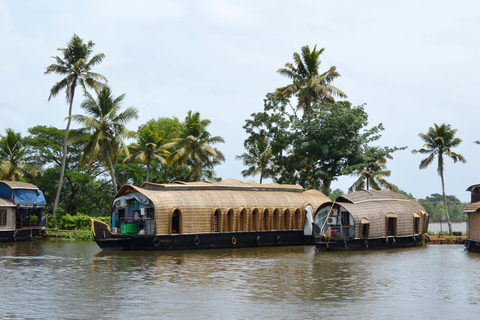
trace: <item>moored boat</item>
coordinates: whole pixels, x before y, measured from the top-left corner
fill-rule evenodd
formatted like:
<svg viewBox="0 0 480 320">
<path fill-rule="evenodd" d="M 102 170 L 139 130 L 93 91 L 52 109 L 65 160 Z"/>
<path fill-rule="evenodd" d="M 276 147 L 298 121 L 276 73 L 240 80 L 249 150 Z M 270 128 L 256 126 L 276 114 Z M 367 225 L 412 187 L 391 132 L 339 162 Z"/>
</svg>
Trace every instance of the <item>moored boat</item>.
<svg viewBox="0 0 480 320">
<path fill-rule="evenodd" d="M 355 192 L 338 197 L 335 201 L 322 204 L 317 211 L 314 218 L 313 229 L 315 245 L 319 251 L 332 250 L 357 250 L 417 246 L 428 242 L 427 232 L 428 228 L 429 215 L 419 203 L 401 194 L 386 190 L 368 190 Z"/>
<path fill-rule="evenodd" d="M 467 250 L 473 252 L 480 252 L 480 184 L 470 186 L 467 190 L 471 192 L 471 204 L 466 207 L 463 212 L 467 214 L 467 237 L 464 241 L 464 244 Z"/>
<path fill-rule="evenodd" d="M 259 184 L 252 181 L 246 182 L 229 179 L 219 182 L 209 182 L 205 181 L 192 183 L 178 182 L 171 184 L 144 183 L 141 187 L 126 185 L 121 188 L 112 201 L 110 223 L 106 224 L 97 220 L 92 220 L 92 231 L 96 242 L 103 250 L 156 250 L 266 246 L 294 245 L 313 244 L 312 231 L 312 215 L 319 206 L 330 199 L 317 190 L 304 191 L 302 187 L 297 185 Z"/>
<path fill-rule="evenodd" d="M 27 183 L 14 181 L 0 181 L 0 241 L 19 241 L 32 240 L 40 234 L 42 227 L 43 213 L 46 203 L 43 193 L 35 185 Z"/>
</svg>

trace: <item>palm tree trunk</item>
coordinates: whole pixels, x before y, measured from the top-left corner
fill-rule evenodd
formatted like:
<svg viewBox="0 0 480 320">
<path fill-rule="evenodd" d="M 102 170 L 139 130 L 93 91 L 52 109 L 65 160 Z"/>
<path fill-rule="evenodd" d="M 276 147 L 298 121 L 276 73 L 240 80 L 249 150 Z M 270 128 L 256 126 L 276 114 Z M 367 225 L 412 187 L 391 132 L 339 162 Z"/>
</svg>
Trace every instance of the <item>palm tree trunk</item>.
<svg viewBox="0 0 480 320">
<path fill-rule="evenodd" d="M 448 212 L 446 196 L 445 191 L 444 183 L 443 170 L 440 173 L 442 185 L 443 201 L 444 203 L 445 213 L 447 220 L 449 230 L 449 234 L 452 235 L 452 225 L 450 219 L 449 213 Z"/>
<path fill-rule="evenodd" d="M 113 186 L 114 192 L 116 195 L 118 191 L 117 188 L 113 166 L 108 148 L 106 139 L 105 141 L 104 139 L 104 151 L 107 158 L 107 161 L 111 177 L 112 184 Z"/>
<path fill-rule="evenodd" d="M 146 170 L 146 182 L 149 182 L 149 175 L 150 163 L 148 160 Z"/>
<path fill-rule="evenodd" d="M 56 216 L 56 212 L 63 183 L 65 168 L 66 164 L 67 148 L 67 137 L 68 133 L 71 123 L 71 119 L 70 117 L 72 113 L 73 101 L 75 91 L 76 83 L 76 78 L 75 78 L 72 83 L 71 90 L 71 96 L 68 115 L 69 115 L 67 122 L 67 126 L 65 132 L 63 148 L 63 152 L 61 166 L 61 170 L 60 174 L 59 183 L 55 199 L 53 210 L 53 219 L 55 220 Z"/>
</svg>

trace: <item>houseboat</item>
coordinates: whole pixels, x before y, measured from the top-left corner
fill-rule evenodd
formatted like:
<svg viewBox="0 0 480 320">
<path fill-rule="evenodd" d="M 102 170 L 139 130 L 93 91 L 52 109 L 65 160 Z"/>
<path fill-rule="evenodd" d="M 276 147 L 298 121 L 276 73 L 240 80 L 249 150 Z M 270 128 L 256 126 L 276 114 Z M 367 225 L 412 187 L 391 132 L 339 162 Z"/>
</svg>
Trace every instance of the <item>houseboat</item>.
<svg viewBox="0 0 480 320">
<path fill-rule="evenodd" d="M 386 190 L 369 190 L 354 192 L 340 196 L 335 201 L 322 204 L 316 212 L 313 225 L 314 242 L 319 251 L 332 250 L 354 250 L 402 247 L 416 246 L 424 244 L 429 240 L 427 235 L 429 216 L 422 206 L 417 202 L 401 194 Z"/>
<path fill-rule="evenodd" d="M 191 183 L 179 182 L 168 184 L 145 183 L 140 187 L 125 184 L 115 196 L 111 204 L 111 216 L 110 223 L 106 224 L 97 220 L 92 220 L 92 231 L 96 242 L 104 250 L 156 250 L 210 248 L 230 248 L 262 246 L 298 245 L 313 244 L 312 231 L 313 212 L 330 199 L 318 190 L 304 191 L 302 187 L 297 185 L 261 184 L 251 181 L 245 182 L 230 179 L 219 182 L 204 181 Z"/>
<path fill-rule="evenodd" d="M 46 203 L 43 193 L 35 185 L 23 182 L 9 181 L 0 181 L 0 241 L 13 241 L 32 240 L 41 233 L 43 213 Z"/>
<path fill-rule="evenodd" d="M 466 191 L 471 191 L 471 204 L 466 207 L 463 212 L 467 214 L 467 224 L 466 229 L 467 233 L 467 237 L 464 242 L 464 244 L 467 250 L 473 252 L 480 252 L 480 184 L 470 186 Z"/>
</svg>

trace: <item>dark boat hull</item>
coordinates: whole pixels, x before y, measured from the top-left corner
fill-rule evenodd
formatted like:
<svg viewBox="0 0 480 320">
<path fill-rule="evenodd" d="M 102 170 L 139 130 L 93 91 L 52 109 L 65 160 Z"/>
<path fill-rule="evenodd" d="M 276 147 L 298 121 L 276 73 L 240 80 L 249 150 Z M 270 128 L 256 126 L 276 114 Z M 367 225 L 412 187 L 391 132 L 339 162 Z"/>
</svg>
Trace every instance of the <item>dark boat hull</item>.
<svg viewBox="0 0 480 320">
<path fill-rule="evenodd" d="M 424 239 L 420 236 L 405 236 L 401 237 L 385 237 L 373 239 L 330 239 L 330 241 L 323 241 L 319 238 L 315 238 L 315 245 L 319 251 L 334 251 L 357 250 L 367 250 L 392 248 L 409 247 L 420 246 L 428 242 L 428 236 Z"/>
<path fill-rule="evenodd" d="M 472 240 L 467 238 L 464 242 L 464 245 L 467 250 L 471 252 L 473 252 L 480 253 L 480 241 Z"/>
<path fill-rule="evenodd" d="M 36 228 L 37 229 L 29 229 L 7 230 L 1 230 L 0 233 L 0 242 L 9 242 L 26 241 L 30 241 L 34 239 L 39 236 L 40 232 L 40 229 Z"/>
<path fill-rule="evenodd" d="M 273 246 L 306 245 L 313 245 L 313 237 L 305 237 L 302 230 L 276 231 L 240 232 L 214 233 L 183 234 L 161 235 L 140 235 L 114 234 L 110 233 L 108 226 L 100 222 L 93 221 L 93 232 L 95 240 L 102 250 L 170 250 L 193 249 L 230 248 Z"/>
</svg>

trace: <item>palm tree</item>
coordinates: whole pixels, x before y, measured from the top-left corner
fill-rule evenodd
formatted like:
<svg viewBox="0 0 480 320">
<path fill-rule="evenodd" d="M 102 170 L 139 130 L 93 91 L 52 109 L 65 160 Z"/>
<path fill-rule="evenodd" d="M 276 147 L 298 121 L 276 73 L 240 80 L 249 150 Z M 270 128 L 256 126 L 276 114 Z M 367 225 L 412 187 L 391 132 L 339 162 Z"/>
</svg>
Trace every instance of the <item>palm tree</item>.
<svg viewBox="0 0 480 320">
<path fill-rule="evenodd" d="M 124 112 L 119 113 L 125 93 L 116 98 L 113 97 L 111 90 L 108 86 L 104 86 L 97 94 L 97 101 L 90 94 L 86 93 L 86 99 L 81 103 L 81 108 L 85 110 L 88 116 L 82 115 L 71 115 L 72 119 L 83 125 L 83 128 L 69 131 L 68 136 L 69 142 L 73 142 L 85 132 L 89 132 L 92 134 L 89 140 L 82 149 L 82 154 L 80 158 L 80 164 L 84 165 L 88 163 L 88 168 L 91 168 L 93 162 L 99 160 L 110 172 L 113 188 L 116 195 L 117 187 L 113 167 L 116 162 L 119 151 L 124 151 L 128 158 L 130 154 L 123 138 L 130 138 L 135 136 L 135 132 L 128 130 L 124 125 L 132 119 L 138 118 L 138 110 L 133 107 L 129 107 Z"/>
<path fill-rule="evenodd" d="M 151 163 L 155 159 L 166 165 L 167 159 L 170 154 L 167 150 L 159 148 L 167 141 L 159 137 L 159 134 L 163 132 L 149 132 L 145 134 L 140 136 L 138 143 L 131 144 L 129 148 L 131 155 L 124 159 L 123 163 L 132 162 L 136 159 L 140 160 L 146 164 L 146 182 L 150 181 L 149 180 L 149 175 Z"/>
<path fill-rule="evenodd" d="M 348 192 L 351 192 L 361 190 L 369 190 L 371 186 L 371 188 L 375 190 L 386 189 L 393 190 L 394 185 L 386 181 L 384 177 L 390 177 L 391 171 L 386 169 L 386 157 L 383 157 L 378 160 L 373 161 L 363 169 L 352 173 L 353 176 L 357 176 L 359 177 L 349 189 Z M 367 156 L 376 152 L 378 148 L 373 147 L 368 150 L 365 153 Z"/>
<path fill-rule="evenodd" d="M 437 171 L 441 178 L 443 197 L 444 205 L 450 234 L 452 234 L 452 228 L 450 218 L 448 211 L 444 182 L 444 156 L 450 157 L 455 163 L 459 161 L 465 164 L 466 160 L 461 154 L 454 153 L 451 149 L 458 146 L 463 141 L 460 139 L 455 137 L 456 129 L 451 129 L 451 126 L 447 124 L 442 124 L 440 125 L 434 124 L 434 127 L 430 127 L 426 134 L 420 132 L 419 136 L 424 142 L 423 148 L 418 150 L 412 150 L 412 153 L 428 154 L 428 157 L 422 160 L 419 166 L 420 169 L 425 169 L 433 162 L 436 155 L 438 158 Z"/>
<path fill-rule="evenodd" d="M 56 218 L 56 211 L 62 187 L 65 168 L 67 149 L 67 135 L 70 128 L 73 102 L 77 83 L 86 91 L 87 86 L 96 90 L 104 84 L 96 80 L 100 79 L 106 81 L 106 79 L 103 75 L 90 71 L 94 66 L 102 62 L 105 56 L 103 53 L 95 55 L 89 60 L 88 60 L 93 52 L 94 43 L 90 40 L 86 45 L 78 35 L 74 34 L 68 43 L 66 48 L 57 49 L 62 52 L 62 57 L 58 56 L 53 57 L 57 63 L 49 65 L 46 69 L 45 74 L 49 74 L 53 73 L 65 77 L 54 85 L 51 89 L 48 100 L 57 96 L 59 92 L 65 89 L 67 105 L 69 103 L 69 108 L 63 148 L 63 153 L 59 183 L 55 199 L 53 210 L 53 217 Z"/>
<path fill-rule="evenodd" d="M 254 176 L 260 173 L 260 183 L 261 185 L 264 178 L 274 177 L 274 170 L 276 167 L 272 159 L 273 157 L 272 150 L 269 146 L 268 139 L 264 136 L 259 136 L 256 141 L 247 148 L 247 152 L 240 155 L 235 157 L 237 158 L 235 159 L 242 160 L 244 165 L 249 166 L 248 169 L 241 172 L 244 177 L 250 176 Z"/>
<path fill-rule="evenodd" d="M 293 54 L 294 63 L 286 63 L 284 68 L 279 69 L 277 72 L 291 79 L 292 83 L 284 87 L 279 88 L 275 91 L 277 95 L 286 98 L 296 95 L 298 99 L 297 109 L 304 109 L 304 116 L 312 111 L 312 104 L 317 103 L 325 104 L 326 103 L 335 103 L 333 96 L 344 98 L 348 97 L 343 91 L 331 85 L 334 79 L 340 76 L 334 65 L 330 69 L 320 75 L 319 71 L 320 62 L 320 56 L 325 49 L 316 50 L 316 45 L 311 52 L 308 45 L 301 48 L 301 54 L 297 53 Z"/>
<path fill-rule="evenodd" d="M 209 144 L 224 143 L 224 139 L 219 136 L 212 137 L 206 128 L 210 125 L 211 121 L 207 119 L 201 120 L 198 112 L 192 114 L 190 110 L 185 120 L 185 125 L 182 131 L 179 133 L 181 137 L 172 139 L 172 142 L 163 145 L 161 148 L 167 150 L 171 148 L 174 150 L 168 159 L 170 164 L 176 166 L 185 163 L 190 163 L 191 167 L 191 172 L 188 177 L 188 180 L 199 181 L 203 178 L 203 169 L 211 169 L 221 161 L 226 161 L 223 153 Z"/>
<path fill-rule="evenodd" d="M 5 136 L 0 134 L 0 180 L 20 181 L 20 178 L 25 178 L 33 181 L 39 172 L 39 168 L 31 164 L 25 162 L 27 151 L 23 145 L 22 138 L 20 133 L 16 133 L 11 129 L 7 127 Z"/>
</svg>

